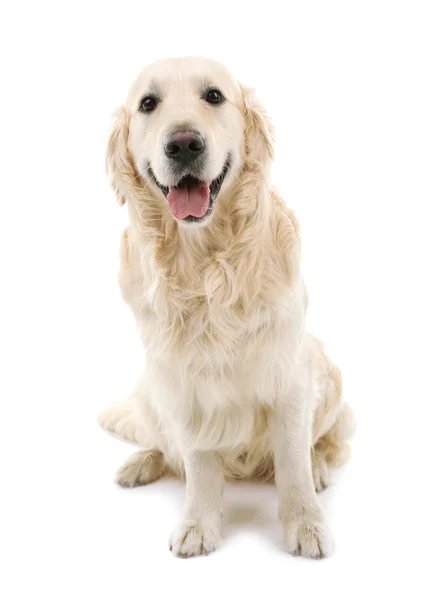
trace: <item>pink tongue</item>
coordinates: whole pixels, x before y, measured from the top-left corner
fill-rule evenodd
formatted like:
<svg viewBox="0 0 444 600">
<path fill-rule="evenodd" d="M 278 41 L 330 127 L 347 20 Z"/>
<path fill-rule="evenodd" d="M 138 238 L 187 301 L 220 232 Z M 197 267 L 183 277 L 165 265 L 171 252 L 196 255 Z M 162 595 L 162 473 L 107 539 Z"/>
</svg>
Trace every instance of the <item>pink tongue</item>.
<svg viewBox="0 0 444 600">
<path fill-rule="evenodd" d="M 171 187 L 167 197 L 171 210 L 176 218 L 183 219 L 189 216 L 200 217 L 205 215 L 209 207 L 210 195 L 209 183 L 203 182 L 195 186 L 191 186 Z"/>
</svg>

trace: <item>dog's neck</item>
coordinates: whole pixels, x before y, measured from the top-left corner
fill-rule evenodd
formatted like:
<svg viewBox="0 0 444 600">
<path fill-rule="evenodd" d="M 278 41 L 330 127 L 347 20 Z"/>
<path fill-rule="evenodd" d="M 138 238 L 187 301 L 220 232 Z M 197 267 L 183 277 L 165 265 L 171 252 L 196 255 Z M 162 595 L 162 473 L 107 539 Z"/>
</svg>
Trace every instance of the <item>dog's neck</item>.
<svg viewBox="0 0 444 600">
<path fill-rule="evenodd" d="M 261 282 L 265 265 L 270 262 L 269 250 L 272 245 L 272 234 L 273 224 L 271 190 L 256 178 L 244 178 L 230 192 L 217 199 L 218 204 L 208 224 L 204 226 L 183 226 L 174 219 L 166 202 L 161 198 L 154 198 L 148 190 L 134 194 L 128 203 L 132 230 L 140 249 L 144 248 L 155 261 L 159 274 L 172 285 L 192 291 L 203 287 L 206 296 L 213 296 L 216 288 L 222 285 L 229 287 L 231 279 L 236 281 L 236 288 L 242 293 L 242 287 L 254 295 L 260 292 Z"/>
<path fill-rule="evenodd" d="M 140 266 L 149 279 L 149 270 L 155 269 L 159 278 L 171 289 L 185 294 L 203 296 L 216 307 L 239 303 L 246 306 L 260 294 L 268 300 L 278 298 L 286 289 L 290 289 L 299 275 L 299 226 L 294 216 L 269 184 L 267 161 L 252 157 L 245 160 L 243 168 L 232 188 L 220 194 L 212 216 L 207 225 L 200 227 L 184 227 L 176 221 L 163 197 L 157 195 L 134 177 L 129 180 L 126 189 L 131 227 L 130 235 L 140 254 Z"/>
</svg>

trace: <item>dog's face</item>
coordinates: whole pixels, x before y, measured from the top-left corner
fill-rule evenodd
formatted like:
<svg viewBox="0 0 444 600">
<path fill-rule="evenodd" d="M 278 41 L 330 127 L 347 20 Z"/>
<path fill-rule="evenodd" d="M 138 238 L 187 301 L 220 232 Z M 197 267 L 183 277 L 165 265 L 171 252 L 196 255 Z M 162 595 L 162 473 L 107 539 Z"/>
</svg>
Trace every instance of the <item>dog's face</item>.
<svg viewBox="0 0 444 600">
<path fill-rule="evenodd" d="M 155 63 L 142 72 L 130 91 L 127 107 L 130 115 L 128 145 L 139 173 L 150 186 L 157 187 L 166 199 L 175 218 L 184 223 L 204 222 L 211 213 L 218 195 L 229 189 L 238 171 L 242 155 L 244 131 L 243 102 L 241 88 L 224 67 L 212 61 L 196 58 L 170 59 Z"/>
<path fill-rule="evenodd" d="M 266 189 L 269 167 L 273 155 L 271 126 L 262 108 L 251 91 L 240 85 L 223 66 L 214 61 L 200 58 L 164 59 L 149 66 L 140 74 L 129 93 L 127 101 L 118 111 L 110 134 L 107 151 L 107 166 L 112 186 L 121 204 L 130 199 L 140 206 L 149 200 L 150 207 L 158 207 L 163 215 L 171 213 L 180 224 L 187 226 L 191 223 L 207 224 L 214 209 L 225 202 L 229 209 L 224 215 L 230 216 L 232 203 L 238 202 L 241 194 L 234 191 L 246 190 L 243 195 L 251 211 L 256 212 L 259 188 Z M 152 223 L 160 222 L 158 218 L 153 218 Z"/>
</svg>

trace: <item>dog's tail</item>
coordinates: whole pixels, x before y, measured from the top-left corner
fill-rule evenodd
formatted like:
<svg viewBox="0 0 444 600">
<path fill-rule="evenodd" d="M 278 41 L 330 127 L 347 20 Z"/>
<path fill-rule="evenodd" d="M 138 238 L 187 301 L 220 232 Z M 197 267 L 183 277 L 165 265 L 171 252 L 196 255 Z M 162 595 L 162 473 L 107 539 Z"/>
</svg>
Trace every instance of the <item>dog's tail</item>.
<svg viewBox="0 0 444 600">
<path fill-rule="evenodd" d="M 142 420 L 137 417 L 137 411 L 135 399 L 132 396 L 112 404 L 102 411 L 98 417 L 98 423 L 104 430 L 117 436 L 122 439 L 135 443 L 143 447 L 149 447 L 149 441 L 147 433 L 141 424 Z"/>
</svg>

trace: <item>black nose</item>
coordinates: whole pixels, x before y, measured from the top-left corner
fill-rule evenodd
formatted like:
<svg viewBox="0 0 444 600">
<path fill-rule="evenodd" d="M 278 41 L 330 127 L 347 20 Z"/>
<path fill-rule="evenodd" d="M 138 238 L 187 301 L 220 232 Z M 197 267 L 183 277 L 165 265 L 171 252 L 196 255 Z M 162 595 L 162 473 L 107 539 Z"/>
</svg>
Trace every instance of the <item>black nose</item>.
<svg viewBox="0 0 444 600">
<path fill-rule="evenodd" d="M 203 138 L 199 133 L 192 131 L 178 131 L 168 136 L 165 145 L 165 153 L 169 158 L 185 164 L 191 162 L 203 153 L 205 149 L 205 144 Z"/>
</svg>

